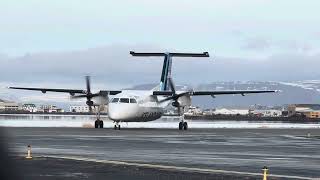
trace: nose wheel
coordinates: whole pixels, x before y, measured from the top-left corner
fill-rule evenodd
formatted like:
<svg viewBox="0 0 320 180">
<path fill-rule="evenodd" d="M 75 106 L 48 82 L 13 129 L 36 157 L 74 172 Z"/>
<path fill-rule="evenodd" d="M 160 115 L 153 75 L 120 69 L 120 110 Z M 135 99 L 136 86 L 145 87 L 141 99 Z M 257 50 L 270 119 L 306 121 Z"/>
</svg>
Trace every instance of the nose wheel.
<svg viewBox="0 0 320 180">
<path fill-rule="evenodd" d="M 118 123 L 120 122 L 115 122 L 114 129 L 115 130 L 120 130 L 121 128 L 120 124 Z"/>
</svg>

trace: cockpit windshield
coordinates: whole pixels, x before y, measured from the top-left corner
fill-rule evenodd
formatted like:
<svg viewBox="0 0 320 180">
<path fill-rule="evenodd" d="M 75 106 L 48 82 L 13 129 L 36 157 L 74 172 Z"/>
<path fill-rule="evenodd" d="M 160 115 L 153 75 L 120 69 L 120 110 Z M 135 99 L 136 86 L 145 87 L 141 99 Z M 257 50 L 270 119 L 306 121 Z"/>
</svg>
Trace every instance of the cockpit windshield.
<svg viewBox="0 0 320 180">
<path fill-rule="evenodd" d="M 119 100 L 119 98 L 113 98 L 112 103 L 117 103 Z"/>
<path fill-rule="evenodd" d="M 129 98 L 120 98 L 120 103 L 129 103 Z"/>
<path fill-rule="evenodd" d="M 113 98 L 111 102 L 112 103 L 137 103 L 136 99 L 132 98 Z"/>
<path fill-rule="evenodd" d="M 137 103 L 136 99 L 130 98 L 130 103 Z"/>
</svg>

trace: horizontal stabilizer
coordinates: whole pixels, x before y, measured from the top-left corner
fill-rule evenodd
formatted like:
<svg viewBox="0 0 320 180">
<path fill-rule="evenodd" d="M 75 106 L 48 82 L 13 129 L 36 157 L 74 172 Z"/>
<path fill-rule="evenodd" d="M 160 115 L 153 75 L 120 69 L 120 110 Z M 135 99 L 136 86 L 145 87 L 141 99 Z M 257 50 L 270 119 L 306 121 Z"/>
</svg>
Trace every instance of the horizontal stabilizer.
<svg viewBox="0 0 320 180">
<path fill-rule="evenodd" d="M 209 53 L 208 52 L 198 53 L 172 53 L 168 52 L 166 53 L 137 53 L 133 51 L 130 51 L 130 54 L 133 56 L 163 56 L 180 57 L 209 57 Z"/>
</svg>

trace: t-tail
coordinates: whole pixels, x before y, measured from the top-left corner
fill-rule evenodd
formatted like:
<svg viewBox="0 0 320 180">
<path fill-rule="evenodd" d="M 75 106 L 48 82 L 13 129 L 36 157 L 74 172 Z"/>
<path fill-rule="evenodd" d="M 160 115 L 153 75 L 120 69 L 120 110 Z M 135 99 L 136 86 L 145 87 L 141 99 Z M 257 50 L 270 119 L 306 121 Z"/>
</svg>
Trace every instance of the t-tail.
<svg viewBox="0 0 320 180">
<path fill-rule="evenodd" d="M 198 53 L 173 53 L 169 52 L 161 53 L 137 53 L 133 51 L 129 51 L 132 56 L 145 56 L 149 57 L 156 56 L 160 56 L 164 57 L 162 72 L 159 86 L 160 86 L 159 90 L 162 91 L 169 91 L 169 78 L 171 78 L 172 59 L 172 57 L 209 57 L 209 53 L 208 52 Z"/>
</svg>

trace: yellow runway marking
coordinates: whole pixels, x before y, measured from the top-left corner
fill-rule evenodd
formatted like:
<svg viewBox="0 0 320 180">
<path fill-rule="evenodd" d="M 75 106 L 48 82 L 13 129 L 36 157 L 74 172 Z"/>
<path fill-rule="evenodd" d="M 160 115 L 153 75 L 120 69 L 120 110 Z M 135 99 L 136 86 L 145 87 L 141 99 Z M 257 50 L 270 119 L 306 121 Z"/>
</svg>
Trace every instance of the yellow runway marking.
<svg viewBox="0 0 320 180">
<path fill-rule="evenodd" d="M 53 156 L 49 155 L 51 156 L 41 156 L 44 157 L 55 158 L 62 159 L 73 160 L 91 162 L 95 162 L 100 163 L 117 165 L 134 166 L 139 167 L 150 168 L 168 170 L 172 170 L 188 172 L 209 173 L 215 174 L 213 173 L 226 174 L 243 175 L 252 176 L 262 176 L 262 174 L 260 173 L 241 172 L 237 171 L 229 171 L 225 170 L 209 169 L 200 168 L 184 167 L 179 166 L 161 165 L 143 163 L 125 162 L 121 161 L 105 160 L 101 160 L 89 158 L 84 158 L 72 156 Z M 318 179 L 316 178 L 298 176 L 291 176 L 283 175 L 269 174 L 268 177 L 286 178 L 291 179 L 312 180 Z"/>
</svg>

